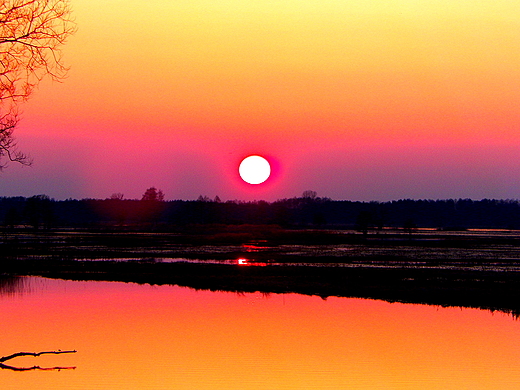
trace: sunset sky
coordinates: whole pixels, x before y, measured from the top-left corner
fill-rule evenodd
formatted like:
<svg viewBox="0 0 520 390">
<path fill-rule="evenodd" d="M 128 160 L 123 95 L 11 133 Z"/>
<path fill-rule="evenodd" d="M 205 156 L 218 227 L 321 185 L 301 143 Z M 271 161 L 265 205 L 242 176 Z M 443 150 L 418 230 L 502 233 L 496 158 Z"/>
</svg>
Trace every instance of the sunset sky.
<svg viewBox="0 0 520 390">
<path fill-rule="evenodd" d="M 338 199 L 383 201 L 404 198 L 520 198 L 520 3 L 516 0 L 390 0 L 386 1 L 312 0 L 189 0 L 71 0 L 78 31 L 63 48 L 65 62 L 71 69 L 64 83 L 45 81 L 22 108 L 23 119 L 15 133 L 20 149 L 34 157 L 32 168 L 11 164 L 0 176 L 0 196 L 47 194 L 54 198 L 105 198 L 118 191 L 128 198 L 139 198 L 151 185 L 163 190 L 167 199 L 196 199 L 200 194 L 223 199 L 268 200 L 299 196 L 306 190 L 316 190 L 318 195 Z M 238 163 L 249 154 L 260 154 L 271 160 L 273 175 L 265 184 L 247 185 L 238 177 Z"/>
</svg>

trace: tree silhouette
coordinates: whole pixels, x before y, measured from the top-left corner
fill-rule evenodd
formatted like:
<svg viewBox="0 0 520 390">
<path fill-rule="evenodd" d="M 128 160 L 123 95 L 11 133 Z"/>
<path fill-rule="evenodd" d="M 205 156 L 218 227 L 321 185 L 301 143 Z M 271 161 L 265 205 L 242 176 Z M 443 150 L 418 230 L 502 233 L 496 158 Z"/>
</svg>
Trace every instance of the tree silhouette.
<svg viewBox="0 0 520 390">
<path fill-rule="evenodd" d="M 114 200 L 123 200 L 124 198 L 124 194 L 122 193 L 113 193 L 110 197 L 109 199 Z"/>
<path fill-rule="evenodd" d="M 307 190 L 303 192 L 302 197 L 306 199 L 308 199 L 315 200 L 317 197 L 317 191 Z"/>
<path fill-rule="evenodd" d="M 44 228 L 49 228 L 52 223 L 53 219 L 53 201 L 46 195 L 41 194 L 33 196 L 27 199 L 24 211 L 29 223 L 33 226 L 34 229 L 38 229 L 41 225 Z"/>
<path fill-rule="evenodd" d="M 75 31 L 75 26 L 70 17 L 71 10 L 68 0 L 3 0 L 0 4 L 0 159 L 7 156 L 7 160 L 29 165 L 31 161 L 27 155 L 17 150 L 13 134 L 15 128 L 19 120 L 17 107 L 19 102 L 27 100 L 36 86 L 46 75 L 55 80 L 61 80 L 65 77 L 67 69 L 63 64 L 61 54 L 61 47 L 69 36 Z M 0 170 L 7 164 L 0 161 Z"/>
<path fill-rule="evenodd" d="M 128 217 L 129 213 L 125 206 L 124 197 L 124 193 L 113 193 L 109 198 L 105 200 L 104 204 L 103 213 L 110 218 L 115 221 L 119 225 L 124 225 L 125 221 Z"/>
<path fill-rule="evenodd" d="M 160 189 L 158 190 L 154 187 L 152 187 L 147 189 L 143 195 L 141 200 L 144 201 L 163 201 L 164 199 L 164 193 Z"/>
<path fill-rule="evenodd" d="M 154 187 L 150 187 L 144 193 L 140 202 L 140 218 L 141 222 L 156 222 L 159 218 L 165 206 L 164 201 L 164 194 L 162 190 L 158 190 Z"/>
</svg>

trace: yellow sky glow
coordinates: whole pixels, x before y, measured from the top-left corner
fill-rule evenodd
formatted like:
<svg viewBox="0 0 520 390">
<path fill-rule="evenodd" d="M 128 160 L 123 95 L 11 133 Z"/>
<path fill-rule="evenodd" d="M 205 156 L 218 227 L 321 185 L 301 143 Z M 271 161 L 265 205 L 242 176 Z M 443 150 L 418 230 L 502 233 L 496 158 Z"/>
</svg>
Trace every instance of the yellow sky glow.
<svg viewBox="0 0 520 390">
<path fill-rule="evenodd" d="M 436 148 L 450 146 L 493 145 L 500 148 L 520 145 L 520 67 L 520 2 L 507 0 L 449 1 L 367 1 L 311 0 L 201 1 L 71 0 L 78 30 L 64 47 L 65 61 L 72 69 L 62 85 L 46 81 L 23 108 L 24 118 L 19 130 L 19 137 L 50 135 L 60 138 L 88 140 L 102 156 L 95 161 L 99 166 L 89 179 L 103 175 L 120 176 L 103 157 L 115 143 L 128 152 L 112 157 L 123 167 L 126 155 L 136 155 L 160 144 L 163 153 L 178 156 L 195 152 L 218 159 L 212 166 L 227 170 L 230 163 L 248 154 L 267 153 L 280 156 L 287 173 L 294 175 L 291 164 L 302 159 L 301 151 L 325 156 L 335 152 L 383 145 L 399 155 L 402 145 Z M 347 166 L 365 166 L 359 161 L 344 161 Z M 224 161 L 229 152 L 234 156 Z"/>
</svg>

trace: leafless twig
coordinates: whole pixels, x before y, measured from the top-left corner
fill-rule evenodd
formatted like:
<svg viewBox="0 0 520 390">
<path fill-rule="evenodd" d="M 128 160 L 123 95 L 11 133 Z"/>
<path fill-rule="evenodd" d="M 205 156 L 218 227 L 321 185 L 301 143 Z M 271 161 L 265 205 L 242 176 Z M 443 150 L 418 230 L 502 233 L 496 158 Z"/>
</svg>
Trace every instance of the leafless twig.
<svg viewBox="0 0 520 390">
<path fill-rule="evenodd" d="M 25 367 L 19 367 L 3 364 L 3 362 L 10 360 L 17 357 L 24 356 L 32 356 L 37 357 L 44 354 L 55 354 L 76 353 L 76 350 L 72 350 L 64 351 L 59 350 L 55 351 L 31 352 L 21 352 L 15 353 L 11 355 L 0 357 L 0 369 L 7 369 L 15 371 L 43 370 L 55 370 L 74 369 L 77 367 L 50 367 L 44 368 L 39 366 Z"/>
</svg>

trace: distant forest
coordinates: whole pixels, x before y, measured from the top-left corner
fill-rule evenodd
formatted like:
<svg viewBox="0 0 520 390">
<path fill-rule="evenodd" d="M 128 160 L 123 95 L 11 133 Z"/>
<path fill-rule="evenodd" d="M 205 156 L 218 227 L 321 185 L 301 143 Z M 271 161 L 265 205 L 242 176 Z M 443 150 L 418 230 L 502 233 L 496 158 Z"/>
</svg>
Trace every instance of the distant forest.
<svg viewBox="0 0 520 390">
<path fill-rule="evenodd" d="M 399 200 L 387 202 L 377 202 L 341 201 L 318 197 L 314 191 L 306 191 L 303 196 L 270 202 L 262 201 L 223 201 L 200 196 L 198 200 L 190 201 L 183 200 L 165 201 L 163 193 L 150 187 L 140 200 L 123 199 L 122 195 L 116 194 L 107 199 L 55 200 L 43 194 L 30 197 L 0 197 L 0 224 L 6 228 L 24 227 L 33 229 L 68 228 L 142 228 L 165 229 L 199 224 L 256 225 L 270 224 L 290 228 L 319 228 L 354 229 L 365 232 L 389 227 L 408 229 L 421 228 L 434 228 L 448 230 L 479 228 L 520 229 L 520 202 L 516 200 L 473 200 L 467 199 L 427 200 Z"/>
</svg>

